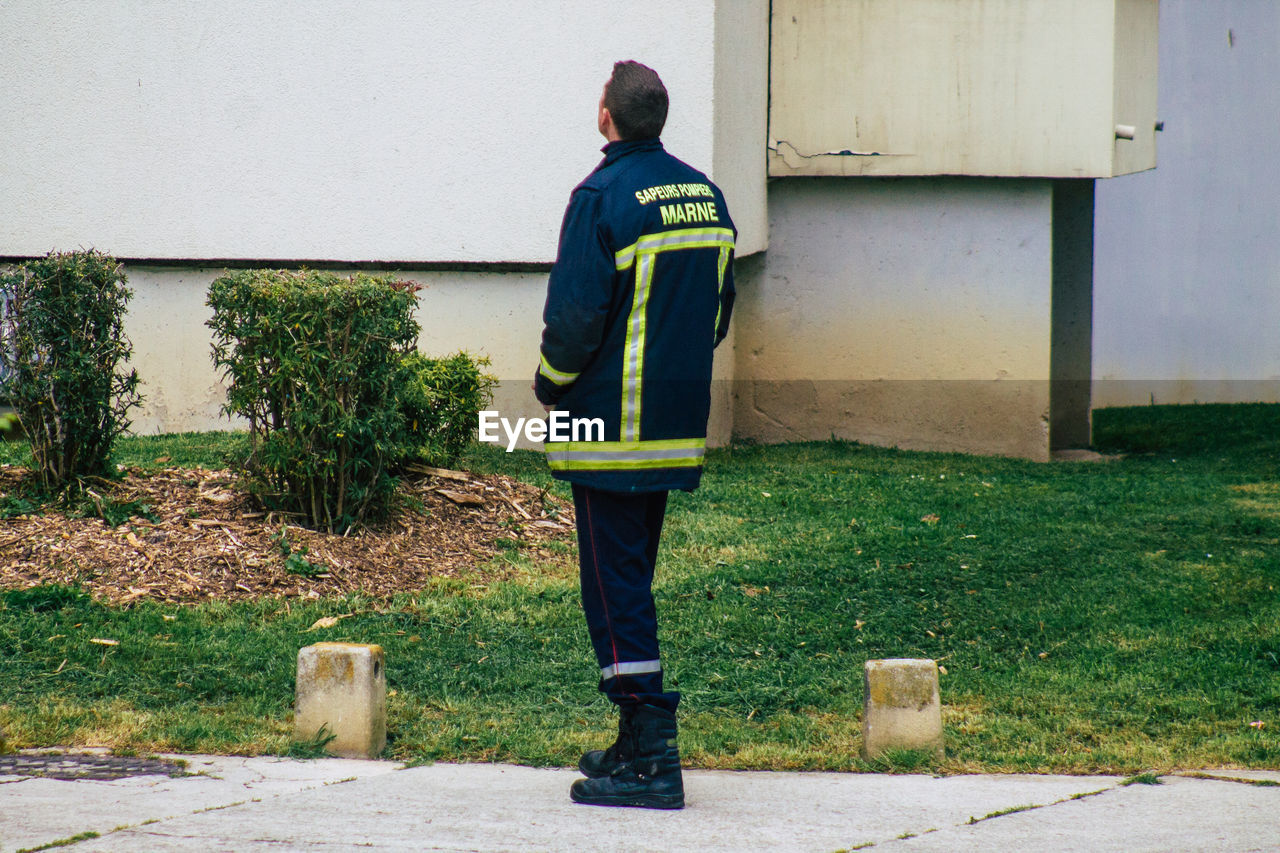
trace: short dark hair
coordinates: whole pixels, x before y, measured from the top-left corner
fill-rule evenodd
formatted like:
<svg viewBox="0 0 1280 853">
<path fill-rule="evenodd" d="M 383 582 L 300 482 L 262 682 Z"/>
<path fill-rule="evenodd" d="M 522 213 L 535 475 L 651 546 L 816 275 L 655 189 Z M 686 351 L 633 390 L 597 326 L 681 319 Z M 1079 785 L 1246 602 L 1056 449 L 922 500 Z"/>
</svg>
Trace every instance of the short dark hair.
<svg viewBox="0 0 1280 853">
<path fill-rule="evenodd" d="M 614 64 L 612 75 L 606 86 L 603 105 L 608 109 L 615 128 L 623 140 L 654 138 L 660 136 L 666 120 L 669 104 L 667 91 L 658 75 L 653 69 L 634 61 L 621 61 Z"/>
</svg>

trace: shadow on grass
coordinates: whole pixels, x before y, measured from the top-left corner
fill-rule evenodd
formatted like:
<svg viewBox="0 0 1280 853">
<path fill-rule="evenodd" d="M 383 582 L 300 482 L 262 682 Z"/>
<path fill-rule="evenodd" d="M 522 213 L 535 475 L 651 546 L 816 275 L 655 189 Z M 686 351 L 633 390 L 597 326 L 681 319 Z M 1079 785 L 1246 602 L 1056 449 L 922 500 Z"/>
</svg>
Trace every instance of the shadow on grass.
<svg viewBox="0 0 1280 853">
<path fill-rule="evenodd" d="M 1199 405 L 1166 405 L 1100 409 L 1093 412 L 1093 444 L 1098 451 L 1110 453 L 1191 454 L 1238 453 L 1266 448 L 1274 451 L 1280 448 L 1280 404 L 1203 404 Z"/>
</svg>

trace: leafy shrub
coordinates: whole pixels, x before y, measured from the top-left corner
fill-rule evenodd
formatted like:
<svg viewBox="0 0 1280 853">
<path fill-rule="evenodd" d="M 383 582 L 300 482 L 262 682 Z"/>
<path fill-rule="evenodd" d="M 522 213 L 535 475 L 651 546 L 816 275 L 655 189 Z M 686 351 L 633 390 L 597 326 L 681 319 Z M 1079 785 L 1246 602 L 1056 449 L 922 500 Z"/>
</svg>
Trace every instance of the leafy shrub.
<svg viewBox="0 0 1280 853">
<path fill-rule="evenodd" d="M 413 351 L 404 358 L 403 367 L 406 375 L 397 390 L 408 433 L 405 461 L 447 467 L 455 462 L 475 434 L 479 411 L 489 406 L 496 378 L 481 372 L 489 363 L 487 358 L 475 358 L 463 352 L 442 358 L 430 358 Z"/>
<path fill-rule="evenodd" d="M 395 392 L 403 374 L 402 360 L 415 344 L 419 328 L 412 316 L 417 286 L 392 279 L 358 274 L 348 280 L 329 272 L 243 270 L 213 281 L 207 299 L 215 314 L 208 324 L 214 331 L 213 359 L 229 385 L 223 412 L 242 416 L 250 422 L 251 452 L 247 465 L 252 487 L 269 507 L 300 515 L 307 525 L 337 532 L 385 509 L 395 484 L 388 470 L 403 453 L 405 425 Z"/>
<path fill-rule="evenodd" d="M 140 404 L 137 371 L 121 369 L 133 351 L 124 331 L 124 311 L 130 295 L 122 265 L 96 250 L 70 253 L 51 253 L 43 258 L 25 262 L 0 275 L 0 291 L 6 295 L 4 345 L 0 347 L 0 393 L 7 397 L 30 441 L 37 476 L 45 489 L 61 491 L 83 477 L 107 474 L 112 442 L 130 426 L 128 410 Z"/>
<path fill-rule="evenodd" d="M 10 412 L 0 413 L 0 440 L 6 440 L 18 438 L 20 436 L 21 428 L 20 422 L 16 413 Z"/>
</svg>

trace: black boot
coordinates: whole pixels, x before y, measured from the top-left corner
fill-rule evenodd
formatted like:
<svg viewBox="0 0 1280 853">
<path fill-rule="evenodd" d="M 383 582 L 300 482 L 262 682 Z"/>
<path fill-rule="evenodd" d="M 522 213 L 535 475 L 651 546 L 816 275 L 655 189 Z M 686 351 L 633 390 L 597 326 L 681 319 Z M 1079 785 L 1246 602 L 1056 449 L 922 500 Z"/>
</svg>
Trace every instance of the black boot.
<svg viewBox="0 0 1280 853">
<path fill-rule="evenodd" d="M 677 728 L 675 714 L 654 706 L 643 705 L 635 708 L 630 721 L 634 739 L 634 755 L 627 761 L 620 762 L 607 776 L 578 780 L 571 787 L 571 799 L 578 803 L 612 806 L 629 806 L 666 809 L 680 809 L 685 804 L 677 741 Z"/>
<path fill-rule="evenodd" d="M 636 705 L 620 705 L 619 710 L 619 729 L 617 738 L 613 744 L 604 750 L 590 750 L 580 758 L 578 767 L 583 774 L 592 779 L 609 776 L 620 767 L 630 762 L 635 757 L 635 735 L 633 720 Z"/>
</svg>

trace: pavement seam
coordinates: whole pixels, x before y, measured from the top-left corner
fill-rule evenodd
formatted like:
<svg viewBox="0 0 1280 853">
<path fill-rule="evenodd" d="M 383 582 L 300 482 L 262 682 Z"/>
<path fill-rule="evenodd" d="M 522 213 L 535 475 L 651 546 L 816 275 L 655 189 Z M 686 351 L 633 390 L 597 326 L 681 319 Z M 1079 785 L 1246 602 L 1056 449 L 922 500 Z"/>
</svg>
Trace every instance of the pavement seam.
<svg viewBox="0 0 1280 853">
<path fill-rule="evenodd" d="M 1264 779 L 1254 779 L 1246 777 L 1238 777 L 1218 775 L 1202 772 L 1184 772 L 1173 775 L 1183 778 L 1230 782 L 1261 787 L 1280 787 L 1280 781 Z"/>
<path fill-rule="evenodd" d="M 326 787 L 336 785 L 357 781 L 361 777 L 355 776 L 324 782 L 322 787 Z"/>
<path fill-rule="evenodd" d="M 1115 790 L 1117 786 L 1110 786 L 1094 791 L 1080 792 L 1061 799 L 1046 803 L 1032 804 L 1011 807 L 990 813 L 980 818 L 972 817 L 965 823 L 956 826 L 972 826 L 985 821 L 1012 814 L 1047 808 L 1065 803 L 1097 796 Z"/>
<path fill-rule="evenodd" d="M 262 801 L 262 798 L 251 798 L 235 802 L 212 806 L 162 818 L 150 818 L 134 824 L 123 824 L 101 833 L 92 831 L 34 848 L 26 848 L 16 853 L 31 853 L 56 847 L 72 846 L 80 841 L 103 838 L 123 832 L 137 832 L 146 827 L 205 813 L 226 809 Z M 190 837 L 192 836 L 173 835 L 147 830 L 143 834 L 167 837 Z"/>
<path fill-rule="evenodd" d="M 167 839 L 184 839 L 228 843 L 232 841 L 238 842 L 244 840 L 237 837 L 229 839 L 221 836 L 215 837 L 208 834 L 170 833 L 154 830 L 141 830 L 140 826 L 132 828 L 122 828 L 134 836 L 146 836 Z M 374 847 L 374 842 L 354 842 L 347 840 L 338 841 L 306 841 L 308 849 L 315 849 L 322 846 L 337 846 L 347 850 L 353 847 Z M 268 845 L 283 845 L 292 844 L 292 841 L 273 838 L 256 837 L 258 838 L 248 839 L 249 843 Z"/>
<path fill-rule="evenodd" d="M 91 840 L 102 837 L 100 833 L 90 830 L 75 835 L 60 839 L 37 846 L 18 849 L 15 853 L 35 853 L 42 851 L 75 845 L 82 841 Z"/>
<path fill-rule="evenodd" d="M 226 804 L 212 806 L 176 815 L 159 818 L 150 818 L 134 824 L 123 824 L 101 833 L 92 831 L 59 841 L 52 842 L 44 846 L 25 849 L 29 851 L 47 850 L 54 847 L 71 846 L 82 840 L 87 840 L 103 838 L 123 832 L 134 832 L 146 827 L 195 815 L 252 803 L 261 802 L 261 797 Z M 145 834 L 161 834 L 149 831 Z"/>
<path fill-rule="evenodd" d="M 265 797 L 252 797 L 228 803 L 214 805 L 160 818 L 152 818 L 133 824 L 120 825 L 104 832 L 84 833 L 34 848 L 26 848 L 30 853 L 55 847 L 70 846 L 84 840 L 102 838 L 122 832 L 138 833 L 171 838 L 185 838 L 193 836 L 164 833 L 158 829 L 146 830 L 142 828 L 199 815 L 299 794 L 330 786 L 357 781 L 363 777 L 356 775 L 305 786 L 296 790 L 275 793 Z M 189 777 L 204 776 L 208 778 L 222 779 L 214 774 L 202 773 L 185 774 Z M 257 783 L 268 782 L 267 775 L 257 771 Z M 244 787 L 251 788 L 254 782 L 242 783 Z M 266 843 L 276 843 L 269 839 L 261 839 Z M 27 781 L 22 779 L 14 781 Z"/>
<path fill-rule="evenodd" d="M 1045 803 L 1014 806 L 987 814 L 980 818 L 971 816 L 968 821 L 951 825 L 951 829 L 962 829 L 993 819 L 1007 815 L 1046 808 L 1078 800 L 1094 797 L 1115 790 L 1122 783 L 1118 783 L 1095 791 L 1080 792 L 1060 799 Z M 864 842 L 854 846 L 842 849 L 839 853 L 868 849 L 890 841 L 903 840 L 940 831 L 939 826 L 917 832 L 908 831 L 891 839 Z"/>
</svg>

